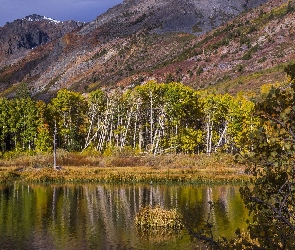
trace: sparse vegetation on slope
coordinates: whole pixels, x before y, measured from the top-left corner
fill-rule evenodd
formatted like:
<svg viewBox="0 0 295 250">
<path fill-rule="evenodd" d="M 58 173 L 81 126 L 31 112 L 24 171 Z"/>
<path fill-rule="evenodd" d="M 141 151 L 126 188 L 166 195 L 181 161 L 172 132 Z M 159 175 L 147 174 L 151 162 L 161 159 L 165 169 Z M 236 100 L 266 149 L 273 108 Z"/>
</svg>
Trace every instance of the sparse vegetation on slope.
<svg viewBox="0 0 295 250">
<path fill-rule="evenodd" d="M 286 5 L 286 1 L 273 0 L 262 6 L 244 13 L 239 17 L 213 31 L 198 37 L 185 30 L 178 30 L 179 33 L 171 32 L 158 32 L 154 29 L 147 29 L 144 24 L 158 20 L 158 12 L 167 5 L 163 6 L 158 10 L 149 11 L 148 2 L 139 2 L 140 9 L 136 12 L 133 5 L 119 5 L 92 22 L 60 38 L 43 45 L 39 48 L 29 52 L 21 58 L 13 61 L 7 60 L 2 68 L 0 76 L 3 91 L 9 89 L 11 85 L 26 81 L 30 86 L 31 94 L 36 98 L 48 101 L 60 87 L 82 92 L 94 90 L 100 86 L 109 90 L 115 88 L 131 88 L 152 79 L 162 82 L 174 80 L 196 88 L 203 88 L 213 85 L 220 85 L 226 81 L 251 74 L 266 68 L 270 68 L 278 64 L 285 63 L 293 58 L 293 11 L 294 7 L 292 2 Z M 168 25 L 170 13 L 161 16 Z M 195 8 L 191 2 L 188 6 L 182 2 L 185 7 L 191 9 Z M 256 0 L 255 3 L 249 2 L 249 6 L 253 7 L 259 4 Z M 6 95 L 13 96 L 13 87 L 11 92 L 5 92 Z M 129 12 L 124 11 L 120 14 L 123 8 L 131 8 Z M 184 18 L 182 12 L 177 12 L 180 18 Z M 269 11 L 273 9 L 273 15 L 269 16 Z M 242 86 L 250 84 L 241 82 Z M 274 26 L 282 27 L 274 30 Z M 216 27 L 215 23 L 211 28 Z M 232 94 L 235 89 L 231 89 Z M 263 22 L 264 26 L 259 24 Z"/>
</svg>

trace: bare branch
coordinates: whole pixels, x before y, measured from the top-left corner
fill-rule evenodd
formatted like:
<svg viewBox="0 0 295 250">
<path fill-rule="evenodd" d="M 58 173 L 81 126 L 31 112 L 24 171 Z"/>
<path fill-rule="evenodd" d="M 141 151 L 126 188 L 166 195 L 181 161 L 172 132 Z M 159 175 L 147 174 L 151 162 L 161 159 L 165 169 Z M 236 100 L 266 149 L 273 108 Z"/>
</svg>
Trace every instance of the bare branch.
<svg viewBox="0 0 295 250">
<path fill-rule="evenodd" d="M 267 206 L 276 214 L 277 214 L 279 219 L 280 219 L 286 224 L 293 230 L 295 231 L 295 225 L 292 224 L 288 219 L 283 216 L 281 212 L 277 210 L 274 206 L 256 197 L 251 197 L 251 201 L 252 200 L 261 204 L 263 204 Z"/>
</svg>

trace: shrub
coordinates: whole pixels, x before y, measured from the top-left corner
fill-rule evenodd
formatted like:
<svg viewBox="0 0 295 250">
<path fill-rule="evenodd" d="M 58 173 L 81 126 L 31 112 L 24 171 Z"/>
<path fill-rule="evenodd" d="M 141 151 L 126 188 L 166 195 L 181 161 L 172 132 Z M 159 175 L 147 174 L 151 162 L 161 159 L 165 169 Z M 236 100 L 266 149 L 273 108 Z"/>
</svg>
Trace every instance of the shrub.
<svg viewBox="0 0 295 250">
<path fill-rule="evenodd" d="M 182 220 L 182 216 L 178 213 L 176 209 L 172 209 L 170 210 L 164 209 L 159 206 L 154 207 L 148 206 L 147 207 L 143 207 L 138 213 L 135 218 L 135 224 L 137 227 L 144 228 L 155 228 L 162 227 L 167 228 L 180 229 L 183 227 Z"/>
</svg>

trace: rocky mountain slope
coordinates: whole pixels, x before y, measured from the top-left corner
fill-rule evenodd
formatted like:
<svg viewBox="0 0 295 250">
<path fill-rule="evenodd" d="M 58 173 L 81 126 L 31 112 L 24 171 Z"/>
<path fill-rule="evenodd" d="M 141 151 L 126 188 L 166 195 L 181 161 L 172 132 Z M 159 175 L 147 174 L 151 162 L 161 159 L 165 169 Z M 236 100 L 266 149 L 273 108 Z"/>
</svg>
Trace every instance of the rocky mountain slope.
<svg viewBox="0 0 295 250">
<path fill-rule="evenodd" d="M 185 2 L 177 0 L 168 1 L 164 0 L 158 1 L 128 0 L 114 7 L 88 24 L 74 24 L 61 35 L 62 31 L 42 32 L 33 39 L 34 43 L 27 42 L 17 49 L 23 53 L 8 53 L 9 42 L 1 40 L 0 69 L 0 90 L 4 96 L 13 96 L 20 83 L 25 81 L 34 97 L 47 100 L 60 88 L 68 88 L 84 92 L 93 90 L 99 87 L 108 89 L 120 87 L 129 88 L 152 79 L 160 81 L 179 81 L 196 88 L 203 88 L 209 86 L 214 86 L 223 91 L 234 92 L 250 84 L 252 88 L 274 79 L 282 79 L 283 75 L 280 65 L 295 59 L 294 46 L 295 31 L 293 27 L 295 23 L 294 3 L 283 0 L 261 1 L 230 1 L 211 0 L 211 4 L 202 0 L 190 0 Z M 262 70 L 268 70 L 269 74 L 263 76 L 263 81 L 257 82 Z M 3 29 L 8 29 L 7 25 L 0 29 L 0 40 L 3 36 Z M 233 20 L 216 29 L 211 29 L 229 20 Z M 243 11 L 242 15 L 234 19 L 231 18 Z M 205 10 L 205 3 L 211 7 Z"/>
<path fill-rule="evenodd" d="M 29 50 L 53 40 L 59 38 L 73 30 L 83 25 L 83 23 L 72 21 L 62 22 L 46 17 L 34 14 L 26 17 L 22 19 L 19 19 L 11 23 L 7 23 L 4 27 L 0 28 L 0 62 L 2 62 L 11 56 L 11 55 L 18 54 L 15 58 L 21 57 L 22 52 Z"/>
<path fill-rule="evenodd" d="M 153 33 L 182 32 L 195 34 L 199 35 L 209 31 L 217 27 L 243 12 L 267 2 L 267 0 L 194 0 L 179 1 L 181 0 L 144 0 L 124 0 L 123 4 L 120 4 L 111 9 L 83 28 L 81 32 L 83 34 L 89 33 L 99 27 L 105 31 L 108 38 L 112 34 L 115 36 L 126 36 L 143 29 Z"/>
</svg>

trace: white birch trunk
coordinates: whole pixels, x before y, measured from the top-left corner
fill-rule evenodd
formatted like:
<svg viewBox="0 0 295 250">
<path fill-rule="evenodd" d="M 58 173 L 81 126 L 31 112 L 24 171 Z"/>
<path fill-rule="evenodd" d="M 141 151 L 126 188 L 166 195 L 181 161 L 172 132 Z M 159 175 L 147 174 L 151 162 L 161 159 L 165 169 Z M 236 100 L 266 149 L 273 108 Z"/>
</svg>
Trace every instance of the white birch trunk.
<svg viewBox="0 0 295 250">
<path fill-rule="evenodd" d="M 123 133 L 123 135 L 121 139 L 121 149 L 125 146 L 126 140 L 130 125 L 132 116 L 133 116 L 133 111 L 134 107 L 132 105 L 130 112 L 127 112 L 127 124 Z"/>
<path fill-rule="evenodd" d="M 206 126 L 207 126 L 207 130 L 206 145 L 206 151 L 209 155 L 211 153 L 212 149 L 212 124 L 210 115 L 208 115 L 208 120 Z"/>
<path fill-rule="evenodd" d="M 153 145 L 153 96 L 151 90 L 150 93 L 150 144 Z"/>
<path fill-rule="evenodd" d="M 226 120 L 225 125 L 225 126 L 218 142 L 215 148 L 215 153 L 217 150 L 219 146 L 220 148 L 223 139 L 225 138 L 228 126 L 228 122 Z"/>
</svg>

